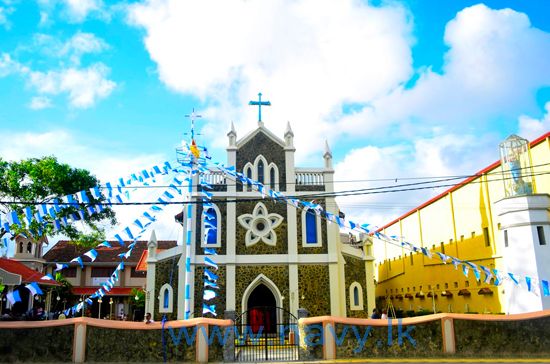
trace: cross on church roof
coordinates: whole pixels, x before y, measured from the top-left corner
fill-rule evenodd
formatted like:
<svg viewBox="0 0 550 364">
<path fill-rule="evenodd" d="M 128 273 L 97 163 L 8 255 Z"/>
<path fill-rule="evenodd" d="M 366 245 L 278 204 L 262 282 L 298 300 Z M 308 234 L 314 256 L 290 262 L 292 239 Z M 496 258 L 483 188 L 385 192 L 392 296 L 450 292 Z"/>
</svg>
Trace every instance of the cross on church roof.
<svg viewBox="0 0 550 364">
<path fill-rule="evenodd" d="M 202 115 L 200 115 L 196 114 L 194 108 L 193 108 L 191 114 L 186 115 L 184 116 L 191 119 L 191 139 L 194 140 L 194 127 L 195 119 L 198 118 L 202 118 Z"/>
<path fill-rule="evenodd" d="M 258 93 L 258 101 L 251 101 L 250 100 L 249 105 L 256 106 L 258 106 L 259 110 L 259 120 L 257 121 L 261 122 L 262 121 L 261 116 L 261 106 L 271 106 L 271 105 L 270 101 L 263 101 L 261 100 L 262 92 Z"/>
</svg>

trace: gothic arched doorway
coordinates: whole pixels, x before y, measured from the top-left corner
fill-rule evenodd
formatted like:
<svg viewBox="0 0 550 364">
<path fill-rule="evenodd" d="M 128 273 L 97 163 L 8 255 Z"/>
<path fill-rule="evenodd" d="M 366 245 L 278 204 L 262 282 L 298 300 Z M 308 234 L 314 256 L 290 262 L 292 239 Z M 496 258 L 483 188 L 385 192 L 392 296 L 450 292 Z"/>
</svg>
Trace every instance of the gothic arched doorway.
<svg viewBox="0 0 550 364">
<path fill-rule="evenodd" d="M 277 333 L 277 321 L 276 300 L 274 295 L 270 289 L 264 284 L 260 284 L 249 294 L 247 305 L 248 309 L 247 314 L 247 321 L 251 328 L 252 332 L 257 333 L 262 327 L 262 331 L 266 333 Z"/>
</svg>

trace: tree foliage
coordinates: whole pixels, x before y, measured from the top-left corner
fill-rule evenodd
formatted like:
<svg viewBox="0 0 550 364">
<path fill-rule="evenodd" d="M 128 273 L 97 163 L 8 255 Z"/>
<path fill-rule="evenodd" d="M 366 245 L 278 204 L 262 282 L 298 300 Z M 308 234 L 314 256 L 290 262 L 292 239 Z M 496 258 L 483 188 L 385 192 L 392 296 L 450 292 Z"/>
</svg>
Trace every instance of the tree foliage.
<svg viewBox="0 0 550 364">
<path fill-rule="evenodd" d="M 104 231 L 105 227 L 116 223 L 115 214 L 113 210 L 109 208 L 91 215 L 85 212 L 88 206 L 95 206 L 105 198 L 97 200 L 91 196 L 89 189 L 99 184 L 99 180 L 87 170 L 75 168 L 57 161 L 56 157 L 51 156 L 47 157 L 26 159 L 18 162 L 10 162 L 0 159 L 0 208 L 3 212 L 14 211 L 18 213 L 22 226 L 13 225 L 9 227 L 17 234 L 23 233 L 38 240 L 46 236 L 61 234 L 66 236 L 77 244 L 88 246 L 93 245 L 104 238 Z M 48 208 L 53 207 L 52 203 L 67 195 L 74 194 L 85 189 L 90 200 L 90 205 L 64 206 L 56 214 L 57 219 L 80 216 L 79 209 L 85 218 L 75 223 L 69 223 L 61 226 L 60 230 L 54 229 L 53 223 L 54 219 L 51 215 L 43 216 L 43 223 L 35 220 L 29 225 L 25 224 L 23 211 L 27 207 L 31 208 L 33 215 L 37 212 L 39 204 L 47 204 Z M 2 227 L 0 231 L 0 238 L 7 233 Z"/>
</svg>

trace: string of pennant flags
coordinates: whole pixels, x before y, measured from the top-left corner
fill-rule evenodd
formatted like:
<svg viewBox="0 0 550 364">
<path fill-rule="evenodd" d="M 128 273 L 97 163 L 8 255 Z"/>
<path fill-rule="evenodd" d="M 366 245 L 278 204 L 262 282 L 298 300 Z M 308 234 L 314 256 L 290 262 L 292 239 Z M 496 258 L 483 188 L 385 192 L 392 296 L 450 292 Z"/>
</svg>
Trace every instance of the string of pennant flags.
<svg viewBox="0 0 550 364">
<path fill-rule="evenodd" d="M 524 283 L 529 291 L 539 295 L 541 287 L 543 296 L 550 296 L 549 281 L 535 277 L 524 276 L 480 265 L 439 252 L 433 252 L 425 247 L 415 245 L 396 236 L 389 236 L 381 232 L 379 228 L 366 223 L 361 224 L 344 218 L 325 210 L 320 204 L 286 196 L 282 193 L 271 189 L 237 171 L 234 166 L 227 167 L 220 163 L 212 163 L 206 147 L 196 145 L 193 139 L 191 144 L 184 143 L 184 147 L 177 152 L 179 165 L 174 168 L 169 161 L 107 184 L 65 196 L 52 202 L 36 205 L 36 212 L 30 207 L 25 207 L 22 212 L 24 219 L 22 224 L 16 211 L 8 211 L 4 217 L 0 216 L 0 225 L 9 235 L 14 224 L 24 228 L 34 221 L 44 225 L 51 224 L 56 231 L 70 223 L 84 219 L 85 213 L 91 215 L 102 212 L 106 206 L 111 206 L 113 202 L 122 203 L 131 198 L 128 188 L 138 184 L 147 185 L 155 182 L 156 175 L 169 175 L 173 178 L 168 186 L 157 198 L 157 203 L 141 213 L 133 222 L 114 235 L 120 245 L 125 246 L 125 237 L 131 241 L 126 252 L 119 254 L 121 261 L 109 279 L 95 292 L 85 300 L 64 311 L 66 315 L 81 311 L 85 304 L 91 305 L 94 298 L 101 298 L 115 286 L 124 268 L 123 260 L 130 257 L 136 242 L 157 219 L 157 214 L 163 211 L 163 206 L 181 195 L 184 183 L 188 182 L 189 201 L 191 201 L 193 189 L 193 179 L 198 178 L 200 188 L 199 193 L 202 206 L 201 218 L 205 228 L 201 237 L 204 249 L 204 268 L 202 313 L 217 316 L 215 304 L 209 303 L 217 297 L 219 289 L 216 258 L 217 250 L 209 246 L 209 239 L 218 234 L 216 213 L 212 201 L 212 187 L 203 176 L 215 167 L 229 177 L 245 185 L 251 186 L 265 198 L 269 198 L 276 202 L 286 203 L 299 209 L 308 209 L 328 222 L 336 224 L 341 228 L 368 234 L 378 239 L 414 252 L 418 252 L 431 259 L 436 256 L 445 264 L 450 263 L 458 270 L 460 266 L 463 273 L 467 278 L 471 270 L 478 282 L 482 279 L 488 284 L 494 279 L 493 284 L 499 287 L 506 279 L 517 285 Z M 187 215 L 186 264 L 186 277 L 191 277 L 191 261 L 190 250 L 192 218 L 191 204 L 189 202 Z M 69 262 L 84 266 L 83 257 L 89 258 L 92 263 L 98 256 L 97 247 L 111 247 L 110 242 L 104 241 L 80 256 L 76 257 Z M 190 285 L 186 281 L 185 292 L 185 318 L 190 318 Z M 58 217 L 63 209 L 70 206 L 80 207 L 77 212 L 68 217 Z M 25 287 L 34 294 L 43 294 L 35 282 Z M 20 299 L 18 291 L 8 293 L 8 299 L 12 304 Z M 57 262 L 55 271 L 61 271 L 70 265 Z M 45 275 L 42 280 L 53 280 L 52 275 Z M 92 203 L 88 194 L 100 202 Z M 8 237 L 4 237 L 3 241 L 7 247 Z M 84 211 L 81 206 L 87 206 Z"/>
<path fill-rule="evenodd" d="M 477 281 L 481 281 L 482 272 L 485 276 L 483 281 L 488 284 L 494 279 L 493 284 L 497 286 L 501 285 L 504 281 L 508 280 L 512 281 L 515 285 L 520 286 L 524 281 L 528 291 L 538 295 L 541 288 L 543 296 L 550 296 L 550 282 L 544 278 L 539 281 L 538 277 L 522 276 L 512 272 L 508 272 L 476 264 L 467 260 L 462 260 L 452 256 L 439 252 L 431 252 L 427 247 L 419 247 L 396 236 L 389 236 L 381 232 L 379 228 L 366 223 L 360 224 L 331 213 L 327 211 L 320 205 L 314 202 L 305 201 L 295 198 L 290 198 L 279 192 L 268 188 L 260 182 L 247 177 L 243 173 L 237 172 L 234 166 L 226 167 L 220 163 L 214 163 L 214 166 L 224 173 L 224 174 L 237 180 L 244 185 L 252 186 L 261 194 L 263 198 L 268 197 L 275 201 L 286 203 L 298 208 L 307 209 L 314 211 L 316 215 L 331 223 L 335 223 L 341 228 L 368 234 L 377 238 L 382 241 L 408 249 L 413 252 L 420 252 L 427 257 L 432 259 L 435 253 L 445 265 L 450 261 L 457 271 L 460 265 L 463 273 L 467 278 L 471 270 Z"/>
</svg>

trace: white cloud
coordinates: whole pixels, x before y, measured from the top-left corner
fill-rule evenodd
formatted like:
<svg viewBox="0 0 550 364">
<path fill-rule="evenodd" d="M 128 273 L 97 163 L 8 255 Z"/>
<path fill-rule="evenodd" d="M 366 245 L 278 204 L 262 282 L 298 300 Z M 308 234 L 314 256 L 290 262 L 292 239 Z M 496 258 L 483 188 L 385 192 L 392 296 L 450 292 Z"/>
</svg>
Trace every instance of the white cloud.
<svg viewBox="0 0 550 364">
<path fill-rule="evenodd" d="M 434 184 L 423 184 L 423 182 L 436 180 L 444 176 L 465 176 L 473 174 L 498 159 L 498 137 L 490 134 L 483 135 L 484 143 L 478 143 L 479 135 L 459 134 L 445 134 L 437 132 L 434 138 L 420 138 L 413 142 L 385 147 L 369 146 L 352 150 L 343 160 L 335 165 L 335 178 L 337 191 L 371 188 L 371 194 L 344 197 L 340 197 L 336 200 L 348 217 L 357 222 L 381 226 L 447 189 L 453 184 L 459 183 L 463 178 L 455 179 Z M 388 189 L 406 189 L 401 192 L 373 193 Z M 424 188 L 441 184 L 439 188 Z M 406 191 L 415 188 L 419 190 Z"/>
<path fill-rule="evenodd" d="M 109 45 L 102 39 L 96 36 L 92 33 L 78 32 L 64 42 L 62 42 L 56 37 L 46 34 L 40 33 L 35 34 L 33 38 L 33 49 L 37 49 L 39 52 L 51 58 L 64 60 L 68 59 L 72 65 L 76 66 L 80 65 L 82 56 L 86 54 L 97 54 L 109 49 Z"/>
<path fill-rule="evenodd" d="M 463 9 L 446 27 L 445 40 L 450 49 L 445 55 L 445 62 L 442 73 L 437 73 L 428 68 L 420 71 L 420 77 L 411 89 L 397 88 L 388 95 L 375 100 L 363 111 L 342 119 L 337 128 L 353 135 L 368 135 L 374 132 L 381 133 L 381 137 L 388 136 L 389 126 L 393 125 L 408 133 L 411 127 L 418 128 L 417 134 L 424 132 L 426 126 L 442 125 L 451 130 L 491 129 L 490 123 L 499 117 L 515 118 L 527 109 L 533 108 L 536 102 L 534 97 L 537 90 L 550 84 L 550 70 L 546 61 L 550 58 L 550 35 L 531 26 L 526 15 L 509 9 L 493 10 L 482 4 Z"/>
<path fill-rule="evenodd" d="M 291 121 L 301 153 L 322 149 L 317 141 L 329 133 L 331 120 L 340 113 L 343 104 L 364 102 L 385 94 L 410 77 L 412 70 L 410 26 L 404 9 L 396 5 L 375 7 L 349 0 L 339 2 L 306 0 L 298 1 L 210 1 L 193 2 L 158 0 L 129 6 L 129 18 L 132 23 L 146 29 L 145 44 L 151 57 L 157 64 L 160 79 L 171 89 L 205 98 L 213 98 L 214 102 L 205 114 L 216 122 L 222 122 L 225 128 L 233 118 L 237 125 L 237 132 L 250 129 L 256 122 L 257 109 L 245 106 L 260 90 L 274 105 L 263 114 L 266 124 L 282 136 L 287 120 Z M 246 121 L 236 119 L 236 115 L 246 115 Z M 220 128 L 212 125 L 211 131 Z"/>
<path fill-rule="evenodd" d="M 539 120 L 530 117 L 525 115 L 520 116 L 519 121 L 519 136 L 520 136 L 529 140 L 532 140 L 536 138 L 549 131 L 550 131 L 550 102 L 546 102 L 545 108 L 546 114 Z"/>
<path fill-rule="evenodd" d="M 53 71 L 43 72 L 35 71 L 30 73 L 29 82 L 40 94 L 49 95 L 56 95 L 62 93 L 68 93 L 69 101 L 71 106 L 79 108 L 87 108 L 92 106 L 99 100 L 108 97 L 117 84 L 107 78 L 109 70 L 103 63 L 96 63 L 89 67 L 80 69 L 76 68 L 63 69 L 59 71 Z"/>
<path fill-rule="evenodd" d="M 62 1 L 66 7 L 70 19 L 74 22 L 81 22 L 85 20 L 90 13 L 95 12 L 101 11 L 104 3 L 100 0 L 62 0 Z"/>
<path fill-rule="evenodd" d="M 0 56 L 0 77 L 5 77 L 12 74 L 25 73 L 29 71 L 27 67 L 24 66 L 18 62 L 12 59 L 9 53 L 2 53 Z"/>
<path fill-rule="evenodd" d="M 33 97 L 29 105 L 30 108 L 34 110 L 40 110 L 52 107 L 52 102 L 50 98 L 42 96 L 36 96 L 38 97 Z"/>
</svg>

